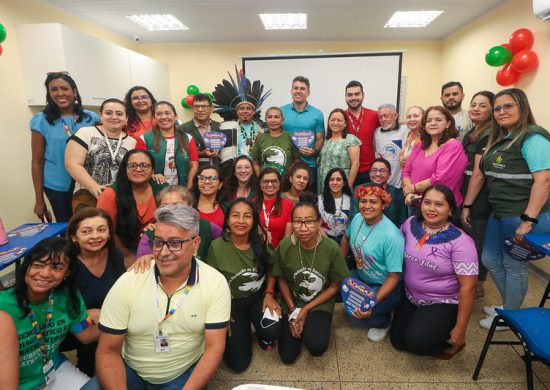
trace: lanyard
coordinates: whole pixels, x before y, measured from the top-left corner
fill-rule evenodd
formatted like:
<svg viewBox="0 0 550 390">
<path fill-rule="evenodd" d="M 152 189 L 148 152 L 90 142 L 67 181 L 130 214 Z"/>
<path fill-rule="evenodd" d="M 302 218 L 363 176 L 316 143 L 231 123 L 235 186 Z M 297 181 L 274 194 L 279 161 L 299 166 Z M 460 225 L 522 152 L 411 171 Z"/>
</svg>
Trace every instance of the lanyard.
<svg viewBox="0 0 550 390">
<path fill-rule="evenodd" d="M 173 315 L 184 300 L 187 297 L 193 286 L 186 285 L 183 289 L 182 294 L 179 299 L 173 307 L 163 316 L 160 304 L 158 290 L 158 285 L 156 281 L 155 272 L 152 273 L 152 278 L 154 297 L 156 307 L 156 311 L 159 331 L 159 334 L 162 335 L 162 325 L 165 320 L 169 318 Z"/>
<path fill-rule="evenodd" d="M 60 120 L 66 133 L 68 137 L 71 137 L 72 134 L 63 116 L 60 116 Z M 76 123 L 78 116 L 74 115 L 73 116 L 73 130 Z"/>
<path fill-rule="evenodd" d="M 273 204 L 269 213 L 267 213 L 265 202 L 263 202 L 262 206 L 263 208 L 264 218 L 266 229 L 269 229 L 269 225 L 270 217 L 273 212 L 274 206 L 274 204 Z"/>
<path fill-rule="evenodd" d="M 103 136 L 111 157 L 112 164 L 116 164 L 116 157 L 118 153 L 122 143 L 122 141 L 123 136 L 122 131 L 119 135 L 118 141 L 115 150 L 113 151 L 110 144 L 109 139 L 106 134 L 105 132 L 101 132 Z"/>
<path fill-rule="evenodd" d="M 371 227 L 367 235 L 363 239 L 361 243 L 362 244 L 357 245 L 357 238 L 362 228 L 365 223 L 365 222 L 364 218 L 357 232 L 353 241 L 352 247 L 355 251 L 357 256 L 363 257 L 363 250 L 362 248 L 364 244 L 368 239 L 371 234 L 376 227 L 378 223 L 374 225 L 371 225 Z"/>
<path fill-rule="evenodd" d="M 245 139 L 245 144 L 248 148 L 248 152 L 250 152 L 254 143 L 256 136 L 256 129 L 254 121 L 253 123 L 249 133 L 245 130 L 243 126 L 239 123 L 238 124 L 241 136 Z M 239 151 L 240 154 L 243 151 Z M 239 146 L 240 149 L 240 143 L 238 146 Z"/>
<path fill-rule="evenodd" d="M 354 115 L 348 110 L 350 115 L 349 115 L 351 120 L 350 121 L 352 127 L 354 131 L 356 136 L 358 135 L 360 130 L 363 118 L 363 109 L 362 107 L 359 116 L 359 117 L 357 120 L 358 123 L 356 127 L 355 123 L 356 119 Z"/>
<path fill-rule="evenodd" d="M 28 317 L 30 321 L 34 331 L 36 339 L 39 344 L 39 348 L 45 365 L 48 361 L 47 340 L 45 334 L 43 334 L 38 323 L 35 318 L 33 310 L 27 305 L 29 312 Z M 48 308 L 46 313 L 46 317 L 45 332 L 46 333 L 52 321 L 54 300 L 53 297 L 53 292 L 51 292 L 48 298 Z"/>
</svg>

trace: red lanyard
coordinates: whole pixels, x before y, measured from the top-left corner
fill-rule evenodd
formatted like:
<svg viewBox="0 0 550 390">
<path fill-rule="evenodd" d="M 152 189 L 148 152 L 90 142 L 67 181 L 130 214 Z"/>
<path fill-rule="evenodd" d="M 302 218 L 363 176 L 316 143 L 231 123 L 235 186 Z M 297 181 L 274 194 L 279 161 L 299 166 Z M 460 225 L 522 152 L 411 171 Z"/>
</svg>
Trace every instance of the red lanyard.
<svg viewBox="0 0 550 390">
<path fill-rule="evenodd" d="M 358 135 L 360 130 L 363 118 L 363 108 L 361 108 L 360 114 L 358 119 L 348 110 L 349 114 L 351 127 L 352 127 L 354 131 L 356 136 Z M 357 127 L 355 124 L 356 120 L 358 122 Z"/>
</svg>

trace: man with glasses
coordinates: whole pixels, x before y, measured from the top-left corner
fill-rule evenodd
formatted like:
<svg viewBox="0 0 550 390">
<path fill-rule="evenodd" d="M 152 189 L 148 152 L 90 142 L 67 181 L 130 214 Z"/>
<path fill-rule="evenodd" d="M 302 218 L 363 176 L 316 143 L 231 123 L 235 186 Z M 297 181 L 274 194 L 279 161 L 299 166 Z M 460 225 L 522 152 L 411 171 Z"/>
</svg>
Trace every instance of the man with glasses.
<svg viewBox="0 0 550 390">
<path fill-rule="evenodd" d="M 462 84 L 456 81 L 451 81 L 444 84 L 441 89 L 441 102 L 452 114 L 455 120 L 456 129 L 461 133 L 458 138 L 462 140 L 463 135 L 473 128 L 473 124 L 469 118 L 467 111 L 462 109 L 462 102 L 465 96 Z"/>
<path fill-rule="evenodd" d="M 200 93 L 195 96 L 192 107 L 193 113 L 194 114 L 193 119 L 181 125 L 182 130 L 191 135 L 194 139 L 197 146 L 199 158 L 199 167 L 215 163 L 215 159 L 218 155 L 218 151 L 213 151 L 205 147 L 204 138 L 203 138 L 206 132 L 213 131 L 219 131 L 220 123 L 211 119 L 211 115 L 213 111 L 212 102 L 209 97 L 205 94 Z"/>
<path fill-rule="evenodd" d="M 160 207 L 156 213 L 157 224 L 152 242 L 154 265 L 143 273 L 128 272 L 118 279 L 106 298 L 101 311 L 100 326 L 101 334 L 96 356 L 97 377 L 86 385 L 83 389 L 97 389 L 100 383 L 103 389 L 139 389 L 163 385 L 167 388 L 204 388 L 217 369 L 222 358 L 231 309 L 230 294 L 226 280 L 219 272 L 194 257 L 200 243 L 198 212 L 189 206 L 173 204 Z"/>
</svg>

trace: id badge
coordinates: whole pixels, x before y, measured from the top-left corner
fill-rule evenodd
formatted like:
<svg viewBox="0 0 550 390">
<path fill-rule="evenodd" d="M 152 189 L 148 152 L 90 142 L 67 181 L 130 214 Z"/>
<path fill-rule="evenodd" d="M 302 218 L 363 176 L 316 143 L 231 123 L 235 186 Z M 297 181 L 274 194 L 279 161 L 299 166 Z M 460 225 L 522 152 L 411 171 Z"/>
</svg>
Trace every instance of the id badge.
<svg viewBox="0 0 550 390">
<path fill-rule="evenodd" d="M 53 360 L 50 359 L 43 367 L 43 371 L 45 379 L 46 385 L 49 385 L 54 381 L 56 373 L 54 367 L 54 365 Z"/>
<path fill-rule="evenodd" d="M 155 352 L 160 353 L 170 352 L 169 340 L 169 336 L 167 335 L 163 335 L 157 334 L 154 336 Z"/>
</svg>

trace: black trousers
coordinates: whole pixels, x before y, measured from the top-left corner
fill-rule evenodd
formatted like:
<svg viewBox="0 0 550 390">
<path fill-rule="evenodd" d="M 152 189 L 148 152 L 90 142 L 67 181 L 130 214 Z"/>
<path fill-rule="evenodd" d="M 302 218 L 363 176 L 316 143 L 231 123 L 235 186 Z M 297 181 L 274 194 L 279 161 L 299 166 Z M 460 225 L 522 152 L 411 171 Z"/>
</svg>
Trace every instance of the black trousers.
<svg viewBox="0 0 550 390">
<path fill-rule="evenodd" d="M 328 347 L 331 329 L 332 313 L 321 310 L 316 310 L 308 313 L 304 326 L 301 338 L 294 338 L 290 332 L 289 324 L 287 316 L 283 316 L 282 323 L 282 332 L 279 339 L 278 350 L 282 361 L 286 364 L 292 364 L 297 358 L 301 351 L 303 343 L 312 356 L 322 356 Z"/>
<path fill-rule="evenodd" d="M 437 304 L 421 306 L 415 306 L 405 296 L 395 312 L 390 331 L 390 339 L 392 344 L 396 349 L 410 352 L 418 355 L 433 356 L 442 353 L 444 349 L 450 346 L 446 341 L 450 336 L 450 332 L 454 327 L 456 323 L 458 309 L 458 305 L 454 304 Z"/>
<path fill-rule="evenodd" d="M 266 327 L 262 326 L 262 317 L 263 289 L 257 293 L 245 298 L 232 300 L 231 314 L 232 322 L 230 323 L 231 335 L 226 337 L 226 348 L 224 354 L 224 358 L 228 366 L 233 370 L 237 372 L 242 372 L 249 366 L 252 356 L 252 333 L 251 324 L 255 327 L 256 333 L 258 339 L 268 341 L 275 341 L 279 336 L 281 331 L 282 321 L 277 322 L 270 326 Z"/>
</svg>

